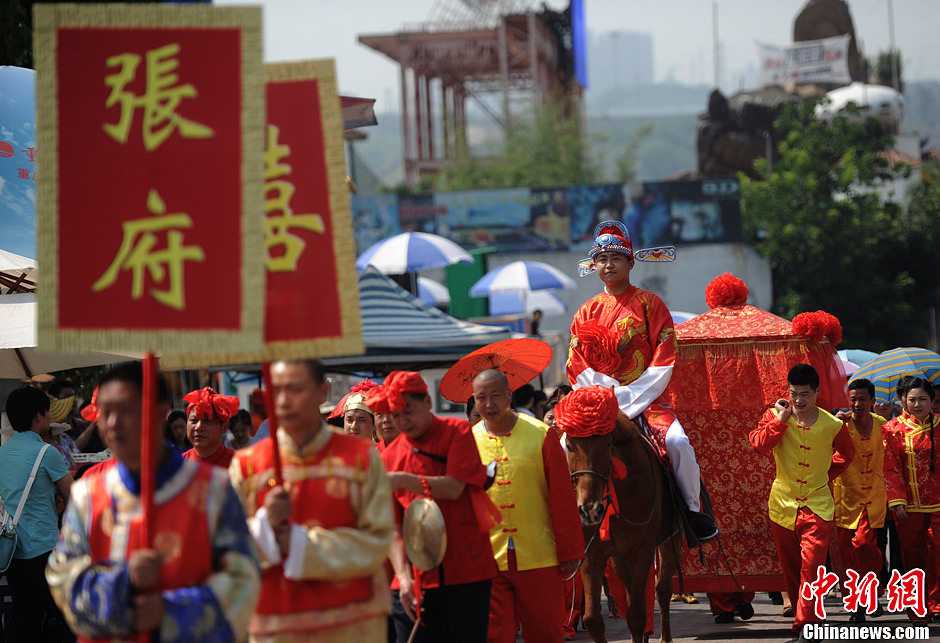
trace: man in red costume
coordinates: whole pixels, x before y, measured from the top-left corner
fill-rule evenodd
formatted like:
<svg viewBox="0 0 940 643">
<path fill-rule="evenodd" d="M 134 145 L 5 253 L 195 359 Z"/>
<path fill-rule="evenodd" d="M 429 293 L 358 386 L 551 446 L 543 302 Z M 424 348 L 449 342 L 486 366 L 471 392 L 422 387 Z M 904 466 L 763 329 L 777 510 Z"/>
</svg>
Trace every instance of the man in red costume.
<svg viewBox="0 0 940 643">
<path fill-rule="evenodd" d="M 323 422 L 318 408 L 327 398 L 329 386 L 319 361 L 275 361 L 270 372 L 274 410 L 280 427 L 275 435 L 236 453 L 228 472 L 249 516 L 249 525 L 262 559 L 262 594 L 249 629 L 254 641 L 285 641 L 354 642 L 377 641 L 385 638 L 389 596 L 381 571 L 394 531 L 388 481 L 378 455 L 368 441 L 330 431 Z M 277 440 L 285 485 L 276 486 L 273 438 Z"/>
<path fill-rule="evenodd" d="M 596 385 L 614 388 L 621 411 L 631 419 L 643 415 L 663 453 L 671 463 L 679 489 L 689 511 L 689 521 L 699 543 L 717 537 L 718 530 L 711 517 L 700 512 L 700 469 L 689 441 L 673 410 L 662 397 L 670 380 L 676 359 L 677 346 L 672 316 L 659 296 L 630 284 L 630 274 L 635 264 L 630 234 L 622 222 L 604 221 L 596 226 L 594 243 L 589 258 L 581 263 L 582 275 L 597 271 L 605 290 L 581 306 L 572 322 L 567 374 L 573 388 Z"/>
<path fill-rule="evenodd" d="M 238 412 L 239 402 L 237 397 L 218 394 L 211 386 L 203 389 L 190 392 L 183 399 L 190 404 L 187 409 L 187 437 L 194 447 L 183 454 L 184 459 L 196 460 L 219 467 L 227 469 L 236 451 L 223 444 L 223 437 L 228 429 L 230 419 Z"/>
<path fill-rule="evenodd" d="M 834 503 L 829 484 L 844 471 L 852 460 L 855 452 L 851 437 L 842 422 L 815 405 L 820 389 L 818 372 L 808 364 L 796 364 L 788 373 L 789 401 L 780 398 L 762 417 L 757 428 L 751 431 L 748 438 L 756 452 L 762 454 L 772 451 L 776 465 L 776 477 L 771 488 L 768 504 L 772 532 L 789 596 L 797 599 L 793 631 L 800 631 L 805 624 L 820 622 L 814 611 L 813 600 L 805 598 L 801 593 L 803 585 L 816 579 L 817 567 L 825 565 L 833 526 Z"/>
<path fill-rule="evenodd" d="M 490 531 L 490 540 L 500 572 L 493 582 L 490 604 L 488 641 L 492 643 L 511 643 L 515 638 L 518 620 L 528 641 L 564 641 L 565 612 L 563 579 L 573 574 L 584 555 L 584 542 L 576 500 L 566 457 L 555 435 L 542 422 L 512 410 L 512 392 L 505 374 L 495 369 L 481 371 L 473 380 L 473 392 L 476 406 L 483 419 L 472 428 L 482 462 L 498 462 L 495 483 L 486 491 L 502 513 L 502 522 Z"/>
<path fill-rule="evenodd" d="M 436 570 L 421 573 L 421 585 L 424 590 L 421 605 L 422 624 L 417 631 L 416 642 L 479 643 L 486 641 L 492 579 L 498 574 L 488 533 L 493 525 L 485 509 L 492 506 L 483 489 L 487 479 L 486 467 L 482 463 L 468 422 L 462 419 L 437 417 L 432 414 L 427 385 L 418 373 L 395 371 L 388 375 L 383 385 L 370 392 L 367 405 L 376 413 L 389 413 L 402 434 L 388 445 L 382 456 L 388 470 L 399 528 L 391 556 L 396 575 L 392 588 L 399 600 L 392 609 L 399 643 L 406 643 L 412 628 L 417 601 L 414 571 L 406 559 L 400 529 L 403 513 L 414 499 L 423 496 L 433 498 L 440 506 L 446 528 L 447 544 L 444 560 Z"/>
<path fill-rule="evenodd" d="M 118 366 L 102 376 L 97 391 L 98 426 L 117 461 L 86 473 L 73 487 L 58 546 L 50 558 L 46 572 L 54 597 L 81 640 L 126 640 L 138 633 L 158 633 L 154 641 L 243 640 L 258 596 L 259 570 L 243 510 L 224 470 L 187 460 L 162 443 L 162 432 L 155 432 L 152 448 L 158 453 L 153 514 L 146 517 L 153 535 L 153 549 L 139 549 L 141 534 L 140 472 L 142 367 L 136 363 Z M 157 427 L 169 410 L 166 382 L 160 377 L 153 419 Z"/>
</svg>

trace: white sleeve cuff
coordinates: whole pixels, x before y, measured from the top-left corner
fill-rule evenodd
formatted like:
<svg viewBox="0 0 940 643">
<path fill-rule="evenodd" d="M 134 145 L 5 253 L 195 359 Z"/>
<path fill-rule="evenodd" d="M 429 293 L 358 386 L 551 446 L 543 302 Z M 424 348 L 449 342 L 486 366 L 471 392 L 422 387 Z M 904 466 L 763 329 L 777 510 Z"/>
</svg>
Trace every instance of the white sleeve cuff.
<svg viewBox="0 0 940 643">
<path fill-rule="evenodd" d="M 623 413 L 632 420 L 638 415 L 643 412 L 648 405 L 638 402 L 636 394 L 631 390 L 630 386 L 618 386 L 614 389 L 617 399 L 618 405 Z"/>
<path fill-rule="evenodd" d="M 295 524 L 291 524 L 291 529 L 289 550 L 287 559 L 284 564 L 284 577 L 294 580 L 302 580 L 303 567 L 307 542 L 307 534 L 304 528 Z"/>
<path fill-rule="evenodd" d="M 249 526 L 255 542 L 265 559 L 272 564 L 277 564 L 281 562 L 282 558 L 276 539 L 275 535 L 267 517 L 265 508 L 261 507 L 256 512 L 253 521 L 249 521 Z"/>
<path fill-rule="evenodd" d="M 587 368 L 577 376 L 573 389 L 595 385 L 600 385 L 605 387 L 618 386 L 619 382 L 613 378 L 604 374 L 595 372 L 592 368 Z"/>
</svg>

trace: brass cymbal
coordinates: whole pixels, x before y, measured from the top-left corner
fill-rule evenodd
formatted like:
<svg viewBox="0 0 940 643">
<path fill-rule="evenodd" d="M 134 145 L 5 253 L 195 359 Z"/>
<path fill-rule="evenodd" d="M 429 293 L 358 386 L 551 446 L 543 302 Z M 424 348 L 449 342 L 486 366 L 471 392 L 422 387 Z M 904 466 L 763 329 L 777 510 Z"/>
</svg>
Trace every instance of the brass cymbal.
<svg viewBox="0 0 940 643">
<path fill-rule="evenodd" d="M 405 513 L 402 526 L 402 534 L 407 557 L 418 570 L 429 571 L 440 565 L 444 558 L 447 544 L 446 530 L 442 513 L 436 502 L 428 498 L 418 498 L 411 502 Z"/>
</svg>

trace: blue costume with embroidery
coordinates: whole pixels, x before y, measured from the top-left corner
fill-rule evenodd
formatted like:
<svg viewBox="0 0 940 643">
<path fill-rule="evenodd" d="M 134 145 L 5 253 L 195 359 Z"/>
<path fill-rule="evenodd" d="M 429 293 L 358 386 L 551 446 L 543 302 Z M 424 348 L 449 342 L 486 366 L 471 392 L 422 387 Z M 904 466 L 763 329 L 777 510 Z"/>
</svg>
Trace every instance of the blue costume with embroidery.
<svg viewBox="0 0 940 643">
<path fill-rule="evenodd" d="M 163 555 L 159 586 L 162 592 L 164 613 L 160 629 L 160 641 L 225 641 L 244 640 L 260 587 L 260 568 L 241 504 L 230 484 L 225 470 L 186 460 L 173 450 L 158 472 L 151 531 L 154 535 L 154 545 Z M 76 482 L 63 524 L 60 540 L 47 566 L 47 577 L 54 596 L 72 628 L 82 640 L 121 638 L 133 635 L 132 596 L 127 561 L 139 541 L 140 510 L 139 481 L 121 462 Z"/>
</svg>

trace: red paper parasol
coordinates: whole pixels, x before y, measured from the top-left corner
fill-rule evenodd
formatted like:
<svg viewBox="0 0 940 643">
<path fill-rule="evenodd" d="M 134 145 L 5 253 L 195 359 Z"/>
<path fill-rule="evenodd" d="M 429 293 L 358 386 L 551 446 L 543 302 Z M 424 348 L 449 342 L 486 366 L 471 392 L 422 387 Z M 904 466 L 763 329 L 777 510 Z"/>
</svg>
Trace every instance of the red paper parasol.
<svg viewBox="0 0 940 643">
<path fill-rule="evenodd" d="M 472 394 L 472 383 L 477 374 L 487 369 L 498 369 L 506 375 L 511 389 L 514 390 L 534 379 L 543 372 L 551 361 L 553 349 L 546 343 L 536 338 L 522 338 L 505 340 L 488 345 L 474 351 L 461 359 L 448 370 L 441 382 L 440 389 L 442 396 L 455 403 L 465 403 Z"/>
</svg>

